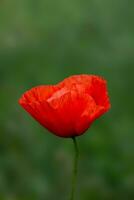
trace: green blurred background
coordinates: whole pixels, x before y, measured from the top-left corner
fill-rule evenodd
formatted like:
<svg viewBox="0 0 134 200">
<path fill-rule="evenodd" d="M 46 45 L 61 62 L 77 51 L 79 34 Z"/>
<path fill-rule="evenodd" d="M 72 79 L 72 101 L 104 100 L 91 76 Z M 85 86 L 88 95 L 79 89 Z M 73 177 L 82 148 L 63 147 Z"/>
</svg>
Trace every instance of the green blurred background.
<svg viewBox="0 0 134 200">
<path fill-rule="evenodd" d="M 108 85 L 112 108 L 108 113 L 94 123 L 85 135 L 78 138 L 80 153 L 78 184 L 76 196 L 76 200 L 134 200 L 134 105 L 134 10 L 134 0 L 76 0 L 40 0 L 36 1 L 32 0 L 2 0 L 0 3 L 0 106 L 0 200 L 68 200 L 68 196 L 70 191 L 70 184 L 73 154 L 73 147 L 71 139 L 61 139 L 51 134 L 42 127 L 27 114 L 18 104 L 18 99 L 24 91 L 34 86 L 42 84 L 54 84 L 66 77 L 73 74 L 85 73 L 103 75 L 108 81 Z"/>
</svg>

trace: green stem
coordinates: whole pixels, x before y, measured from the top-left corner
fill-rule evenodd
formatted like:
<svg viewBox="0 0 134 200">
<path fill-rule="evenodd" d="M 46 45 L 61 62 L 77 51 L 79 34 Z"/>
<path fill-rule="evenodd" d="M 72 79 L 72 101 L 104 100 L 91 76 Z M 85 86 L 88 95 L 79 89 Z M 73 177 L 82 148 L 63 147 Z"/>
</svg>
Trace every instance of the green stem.
<svg viewBox="0 0 134 200">
<path fill-rule="evenodd" d="M 73 175 L 72 173 L 72 184 L 71 195 L 70 200 L 74 200 L 75 189 L 76 187 L 77 176 L 78 166 L 78 162 L 79 152 L 77 142 L 75 137 L 72 137 L 74 146 L 75 153 L 74 158 Z"/>
</svg>

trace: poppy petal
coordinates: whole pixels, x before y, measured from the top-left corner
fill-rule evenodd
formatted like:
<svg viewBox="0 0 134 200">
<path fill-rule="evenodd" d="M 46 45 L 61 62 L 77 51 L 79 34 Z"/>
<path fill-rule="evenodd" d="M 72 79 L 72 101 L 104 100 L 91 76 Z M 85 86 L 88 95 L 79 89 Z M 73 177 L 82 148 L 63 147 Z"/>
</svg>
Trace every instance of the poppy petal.
<svg viewBox="0 0 134 200">
<path fill-rule="evenodd" d="M 67 92 L 62 95 L 58 97 L 60 98 L 54 98 L 53 96 L 56 96 L 56 93 L 47 100 L 47 101 L 52 108 L 54 109 L 57 114 L 55 115 L 60 119 L 59 123 L 61 124 L 57 124 L 58 128 L 60 125 L 61 131 L 60 136 L 62 136 L 63 134 L 62 130 L 64 130 L 64 136 L 69 137 L 71 137 L 75 135 L 79 135 L 83 133 L 89 126 L 92 120 L 92 116 L 93 114 L 96 110 L 96 104 L 93 98 L 87 94 L 83 95 L 82 93 L 79 93 L 78 88 L 74 87 L 71 91 L 65 91 Z M 85 119 L 86 117 L 86 121 Z M 65 128 L 66 126 L 66 130 Z"/>
<path fill-rule="evenodd" d="M 19 102 L 21 105 L 24 101 L 26 103 L 35 102 L 35 101 L 37 102 L 44 101 L 51 96 L 54 92 L 58 90 L 58 87 L 54 86 L 44 85 L 40 85 L 42 86 L 38 86 L 31 89 L 25 92 L 20 99 Z"/>
</svg>

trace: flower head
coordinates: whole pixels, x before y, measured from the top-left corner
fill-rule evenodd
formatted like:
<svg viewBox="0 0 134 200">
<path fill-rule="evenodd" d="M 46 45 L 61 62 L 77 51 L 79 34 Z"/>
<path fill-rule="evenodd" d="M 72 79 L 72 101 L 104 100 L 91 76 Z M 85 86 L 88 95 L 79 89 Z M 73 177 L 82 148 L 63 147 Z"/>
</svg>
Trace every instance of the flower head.
<svg viewBox="0 0 134 200">
<path fill-rule="evenodd" d="M 94 120 L 102 115 L 110 109 L 110 103 L 107 90 L 106 81 L 102 77 L 94 75 L 75 75 L 69 77 L 65 79 L 61 82 L 55 85 L 44 85 L 35 87 L 25 92 L 19 100 L 19 104 L 34 118 L 42 125 L 50 131 L 56 135 L 62 137 L 72 137 L 82 135 L 90 126 Z"/>
</svg>

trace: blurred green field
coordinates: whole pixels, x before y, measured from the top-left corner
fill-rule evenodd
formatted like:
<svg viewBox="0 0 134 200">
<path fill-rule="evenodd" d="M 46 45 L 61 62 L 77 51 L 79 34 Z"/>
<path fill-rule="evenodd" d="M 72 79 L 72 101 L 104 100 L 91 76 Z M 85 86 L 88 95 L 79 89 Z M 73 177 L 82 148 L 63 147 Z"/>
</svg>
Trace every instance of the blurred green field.
<svg viewBox="0 0 134 200">
<path fill-rule="evenodd" d="M 54 136 L 43 128 L 28 115 L 18 104 L 18 99 L 24 91 L 34 86 L 42 84 L 54 84 L 66 77 L 73 74 L 85 73 L 103 75 L 108 81 L 108 85 L 112 108 L 108 113 L 94 123 L 85 135 L 78 138 L 80 152 L 79 173 L 76 200 L 134 200 L 134 132 L 134 59 L 134 1 L 118 0 L 88 0 L 62 0 L 52 1 L 44 0 L 40 0 L 36 1 L 32 0 L 2 0 L 0 3 L 0 103 L 1 107 L 0 116 L 0 200 L 68 200 L 70 188 L 70 184 L 73 154 L 73 147 L 70 139 L 61 139 Z"/>
</svg>

